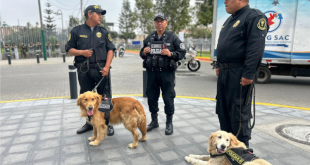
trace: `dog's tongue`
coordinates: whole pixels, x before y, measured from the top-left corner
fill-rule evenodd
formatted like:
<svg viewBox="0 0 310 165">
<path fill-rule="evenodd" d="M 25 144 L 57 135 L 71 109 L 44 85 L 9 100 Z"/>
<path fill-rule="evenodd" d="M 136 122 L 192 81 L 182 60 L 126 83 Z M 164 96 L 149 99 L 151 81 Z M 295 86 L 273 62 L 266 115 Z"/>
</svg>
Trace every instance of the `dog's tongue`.
<svg viewBox="0 0 310 165">
<path fill-rule="evenodd" d="M 220 149 L 218 150 L 222 153 L 226 153 L 225 152 L 224 150 L 220 150 Z"/>
<path fill-rule="evenodd" d="M 89 110 L 91 111 L 87 110 L 88 115 L 91 116 L 93 115 L 93 110 Z"/>
</svg>

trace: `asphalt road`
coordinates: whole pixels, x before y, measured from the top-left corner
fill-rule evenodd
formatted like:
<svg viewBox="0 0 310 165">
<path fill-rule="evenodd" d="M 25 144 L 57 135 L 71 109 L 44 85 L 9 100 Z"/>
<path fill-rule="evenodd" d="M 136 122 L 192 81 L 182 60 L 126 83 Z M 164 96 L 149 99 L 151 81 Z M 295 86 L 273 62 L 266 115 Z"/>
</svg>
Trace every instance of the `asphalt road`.
<svg viewBox="0 0 310 165">
<path fill-rule="evenodd" d="M 67 63 L 63 63 L 61 58 L 55 59 L 41 60 L 41 64 L 36 64 L 36 59 L 21 60 L 17 61 L 13 60 L 11 66 L 8 66 L 7 61 L 0 61 L 1 77 L 1 101 L 14 100 L 31 99 L 49 97 L 56 97 L 69 96 L 68 64 L 72 64 L 73 58 L 67 58 Z M 256 84 L 256 101 L 260 102 L 287 105 L 310 108 L 310 78 L 300 77 L 295 78 L 284 76 L 272 76 L 271 81 L 267 84 Z M 138 55 L 126 53 L 122 58 L 114 59 L 112 65 L 112 82 L 113 94 L 143 94 L 142 83 L 142 61 Z M 217 77 L 209 62 L 201 62 L 202 66 L 198 72 L 191 72 L 186 69 L 176 71 L 176 92 L 178 96 L 189 96 L 215 98 L 216 94 L 216 85 Z"/>
</svg>

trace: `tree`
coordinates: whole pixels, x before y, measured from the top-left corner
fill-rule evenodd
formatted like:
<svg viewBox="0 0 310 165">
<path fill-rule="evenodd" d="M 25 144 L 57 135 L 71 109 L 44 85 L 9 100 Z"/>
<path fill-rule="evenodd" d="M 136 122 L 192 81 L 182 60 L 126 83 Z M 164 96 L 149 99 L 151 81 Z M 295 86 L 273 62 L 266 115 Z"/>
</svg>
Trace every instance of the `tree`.
<svg viewBox="0 0 310 165">
<path fill-rule="evenodd" d="M 212 33 L 210 29 L 204 26 L 196 27 L 198 26 L 193 25 L 188 29 L 189 31 L 191 33 L 186 36 L 191 37 L 195 39 L 202 38 L 211 38 Z"/>
<path fill-rule="evenodd" d="M 191 1 L 189 0 L 156 0 L 157 3 L 155 8 L 156 12 L 164 12 L 167 17 L 169 23 L 168 24 L 167 29 L 171 30 L 175 33 L 177 33 L 184 29 L 189 25 L 191 21 L 191 17 L 189 13 L 190 6 L 189 2 Z"/>
<path fill-rule="evenodd" d="M 153 24 L 154 10 L 154 5 L 152 1 L 153 0 L 136 0 L 135 9 L 135 15 L 138 25 L 144 36 L 144 40 L 145 38 L 145 34 L 149 34 L 153 31 L 154 27 Z"/>
<path fill-rule="evenodd" d="M 110 31 L 110 36 L 111 34 L 112 39 L 114 39 L 118 37 L 118 33 L 115 31 Z"/>
<path fill-rule="evenodd" d="M 78 25 L 79 25 L 79 19 L 74 17 L 72 16 L 74 15 L 69 15 L 69 27 L 72 28 Z"/>
<path fill-rule="evenodd" d="M 128 42 L 128 39 L 132 39 L 133 33 L 135 36 L 134 30 L 136 27 L 134 23 L 135 23 L 136 19 L 133 14 L 130 7 L 130 2 L 127 0 L 123 0 L 122 8 L 121 13 L 119 19 L 119 28 L 121 33 L 120 36 L 119 34 L 120 38 L 125 39 L 126 43 Z"/>
<path fill-rule="evenodd" d="M 54 23 L 53 25 L 54 19 L 55 18 L 50 16 L 50 15 L 54 12 L 50 9 L 51 5 L 50 3 L 46 3 L 47 9 L 45 9 L 45 12 L 48 16 L 43 16 L 47 19 L 45 21 L 47 22 L 45 28 L 46 26 L 46 31 L 50 33 L 54 31 L 56 26 Z"/>
<path fill-rule="evenodd" d="M 211 0 L 203 0 L 202 4 L 197 2 L 196 4 L 197 10 L 196 8 L 197 24 L 195 25 L 200 25 L 207 26 L 213 22 L 213 1 Z"/>
</svg>

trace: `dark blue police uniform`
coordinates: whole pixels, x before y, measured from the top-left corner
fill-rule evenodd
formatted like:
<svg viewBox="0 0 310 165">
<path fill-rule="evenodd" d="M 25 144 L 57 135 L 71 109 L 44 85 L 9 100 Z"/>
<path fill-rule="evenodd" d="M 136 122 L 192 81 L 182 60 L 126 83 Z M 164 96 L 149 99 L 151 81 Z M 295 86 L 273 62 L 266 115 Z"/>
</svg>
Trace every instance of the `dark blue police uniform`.
<svg viewBox="0 0 310 165">
<path fill-rule="evenodd" d="M 261 62 L 264 51 L 265 43 L 265 38 L 269 28 L 267 18 L 260 10 L 250 8 L 248 4 L 236 12 L 235 15 L 231 15 L 226 21 L 222 27 L 219 38 L 216 52 L 217 60 L 216 68 L 220 68 L 217 84 L 217 97 L 216 110 L 220 123 L 221 130 L 232 132 L 235 136 L 238 132 L 241 119 L 241 129 L 238 139 L 243 142 L 248 146 L 248 142 L 251 138 L 251 129 L 247 126 L 251 116 L 251 96 L 247 99 L 247 93 L 251 90 L 250 85 L 244 86 L 240 89 L 240 82 L 242 77 L 254 80 L 253 83 L 255 82 L 256 73 Z M 241 118 L 240 120 L 240 105 L 241 103 Z M 240 91 L 242 89 L 241 100 L 240 99 Z M 249 104 L 245 102 L 246 100 L 250 102 Z"/>
</svg>

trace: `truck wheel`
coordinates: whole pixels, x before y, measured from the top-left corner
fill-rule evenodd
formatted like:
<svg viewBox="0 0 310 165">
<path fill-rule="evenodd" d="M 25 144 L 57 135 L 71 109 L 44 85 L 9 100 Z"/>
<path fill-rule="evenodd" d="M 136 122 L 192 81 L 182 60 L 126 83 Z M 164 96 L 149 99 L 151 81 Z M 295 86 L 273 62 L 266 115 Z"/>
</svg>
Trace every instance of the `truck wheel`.
<svg viewBox="0 0 310 165">
<path fill-rule="evenodd" d="M 271 77 L 271 73 L 269 69 L 266 67 L 259 67 L 259 70 L 257 82 L 260 83 L 268 83 Z"/>
</svg>

